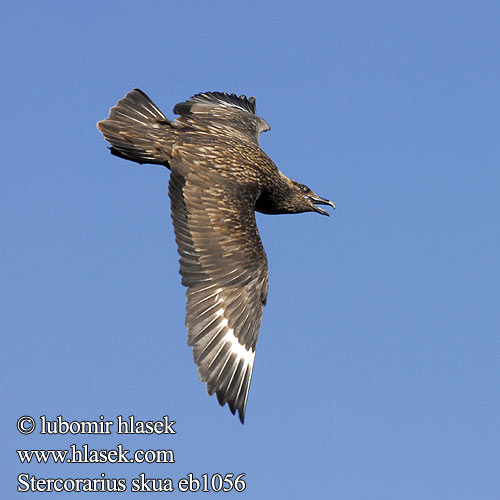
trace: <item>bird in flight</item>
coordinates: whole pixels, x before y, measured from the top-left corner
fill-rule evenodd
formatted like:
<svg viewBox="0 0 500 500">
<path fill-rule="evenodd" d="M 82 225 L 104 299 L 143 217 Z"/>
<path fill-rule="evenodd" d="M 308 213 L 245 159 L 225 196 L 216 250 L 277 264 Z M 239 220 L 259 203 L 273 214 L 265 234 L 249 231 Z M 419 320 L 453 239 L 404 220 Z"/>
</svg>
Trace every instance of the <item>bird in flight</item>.
<svg viewBox="0 0 500 500">
<path fill-rule="evenodd" d="M 286 177 L 259 147 L 259 134 L 270 129 L 266 121 L 256 115 L 255 98 L 219 92 L 204 92 L 176 105 L 173 111 L 180 118 L 169 120 L 143 91 L 135 88 L 111 107 L 109 117 L 97 123 L 98 129 L 110 144 L 113 155 L 142 164 L 161 164 L 171 170 L 169 185 L 172 218 L 179 255 L 182 284 L 187 287 L 186 326 L 200 380 L 205 382 L 210 395 L 216 394 L 221 407 L 227 403 L 233 415 L 237 411 L 243 424 L 252 374 L 261 319 L 268 292 L 268 271 L 267 260 L 255 220 L 255 211 L 267 214 L 288 214 L 310 212 L 329 215 L 320 205 L 336 206 L 333 202 L 317 195 L 309 187 Z"/>
</svg>

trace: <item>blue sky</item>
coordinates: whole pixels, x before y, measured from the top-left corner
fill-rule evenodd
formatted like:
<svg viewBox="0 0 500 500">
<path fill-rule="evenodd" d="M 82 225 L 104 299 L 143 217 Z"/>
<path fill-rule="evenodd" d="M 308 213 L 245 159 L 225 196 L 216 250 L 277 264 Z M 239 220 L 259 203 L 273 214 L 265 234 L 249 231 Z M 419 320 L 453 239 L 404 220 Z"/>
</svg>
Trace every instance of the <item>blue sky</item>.
<svg viewBox="0 0 500 500">
<path fill-rule="evenodd" d="M 181 478 L 187 474 L 246 473 L 247 490 L 223 495 L 241 498 L 420 499 L 425 498 L 496 499 L 499 491 L 500 421 L 499 215 L 500 9 L 498 2 L 429 1 L 269 2 L 127 2 L 23 2 L 2 7 L 2 189 L 1 329 L 3 340 L 2 489 L 12 498 L 20 472 L 43 478 L 109 477 L 131 479 L 137 476 Z M 261 137 L 261 145 L 283 172 L 338 203 L 334 215 L 256 216 L 270 265 L 269 303 L 264 312 L 245 426 L 207 395 L 198 379 L 184 328 L 184 290 L 181 285 L 167 193 L 168 171 L 158 166 L 139 166 L 111 156 L 94 125 L 121 96 L 134 87 L 141 87 L 170 118 L 173 105 L 199 91 L 218 90 L 257 96 L 257 111 L 273 128 Z M 20 416 L 92 420 L 132 414 L 143 420 L 157 420 L 167 414 L 177 422 L 175 436 L 51 436 L 18 434 L 15 425 Z M 128 449 L 174 449 L 175 464 L 19 464 L 16 449 L 66 449 L 73 443 L 107 450 L 122 442 Z M 119 498 L 150 496 L 126 491 Z"/>
</svg>

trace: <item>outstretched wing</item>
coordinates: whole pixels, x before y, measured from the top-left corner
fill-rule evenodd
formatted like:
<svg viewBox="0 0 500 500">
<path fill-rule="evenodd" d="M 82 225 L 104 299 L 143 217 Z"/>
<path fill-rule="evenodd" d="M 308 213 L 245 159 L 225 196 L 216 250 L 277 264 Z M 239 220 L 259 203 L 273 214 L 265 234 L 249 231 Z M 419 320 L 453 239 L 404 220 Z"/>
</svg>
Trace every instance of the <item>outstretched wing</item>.
<svg viewBox="0 0 500 500">
<path fill-rule="evenodd" d="M 258 139 L 261 132 L 270 130 L 269 124 L 264 120 L 256 115 L 255 104 L 255 98 L 219 92 L 203 92 L 195 95 L 188 100 L 177 104 L 172 112 L 181 116 L 178 121 L 218 136 L 224 135 L 238 139 L 250 141 L 258 145 Z"/>
<path fill-rule="evenodd" d="M 200 380 L 206 382 L 209 395 L 216 393 L 220 405 L 228 404 L 233 415 L 238 409 L 240 419 L 243 423 L 263 307 L 267 299 L 268 277 L 267 259 L 257 229 L 253 208 L 257 196 L 256 187 L 236 184 L 205 169 L 188 169 L 174 161 L 169 186 L 173 223 L 180 256 L 180 271 L 183 283 L 187 288 L 186 324 L 188 331 L 188 343 L 192 346 Z"/>
</svg>

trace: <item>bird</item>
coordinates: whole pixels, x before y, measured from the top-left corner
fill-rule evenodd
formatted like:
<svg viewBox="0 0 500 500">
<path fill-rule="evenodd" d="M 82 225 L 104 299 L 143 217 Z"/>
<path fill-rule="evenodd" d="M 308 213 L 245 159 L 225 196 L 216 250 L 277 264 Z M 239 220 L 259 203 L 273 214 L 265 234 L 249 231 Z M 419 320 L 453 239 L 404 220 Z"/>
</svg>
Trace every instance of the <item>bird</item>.
<svg viewBox="0 0 500 500">
<path fill-rule="evenodd" d="M 307 212 L 329 215 L 320 205 L 327 205 L 335 209 L 335 203 L 319 196 L 306 185 L 286 177 L 259 146 L 259 134 L 270 129 L 269 123 L 256 115 L 256 98 L 222 92 L 203 92 L 175 105 L 173 112 L 178 118 L 169 120 L 144 92 L 137 88 L 130 91 L 111 108 L 108 117 L 97 123 L 97 128 L 111 146 L 109 151 L 115 156 L 141 164 L 159 164 L 170 169 L 169 191 L 171 214 L 178 251 L 182 283 L 186 288 L 186 327 L 200 381 L 205 383 L 209 396 L 215 393 L 221 407 L 227 403 L 232 414 L 238 413 L 240 421 L 244 421 L 263 309 L 267 302 L 269 276 L 267 260 L 256 223 L 255 212 L 267 214 L 291 214 Z"/>
</svg>

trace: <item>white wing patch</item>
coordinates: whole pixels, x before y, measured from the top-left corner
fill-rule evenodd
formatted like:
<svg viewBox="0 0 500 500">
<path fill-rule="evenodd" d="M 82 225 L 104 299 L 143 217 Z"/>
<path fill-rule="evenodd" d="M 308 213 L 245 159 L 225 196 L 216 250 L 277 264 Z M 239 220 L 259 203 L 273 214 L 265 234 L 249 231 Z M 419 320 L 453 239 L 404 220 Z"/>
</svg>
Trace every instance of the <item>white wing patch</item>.
<svg viewBox="0 0 500 500">
<path fill-rule="evenodd" d="M 223 341 L 231 343 L 231 352 L 235 353 L 237 357 L 237 364 L 242 358 L 246 365 L 252 366 L 255 359 L 255 351 L 248 349 L 243 345 L 240 342 L 234 333 L 234 331 L 232 328 L 228 328 L 227 332 L 224 336 Z M 224 316 L 224 310 L 220 308 L 217 312 L 217 316 Z M 224 327 L 227 326 L 228 321 L 225 317 L 220 324 Z"/>
<path fill-rule="evenodd" d="M 223 339 L 223 341 L 230 343 L 231 347 L 231 352 L 237 354 L 237 364 L 241 358 L 243 359 L 246 365 L 254 366 L 253 365 L 255 357 L 255 351 L 248 349 L 243 345 L 239 342 L 238 338 L 234 335 L 234 331 L 232 328 L 228 328 L 228 330 Z M 228 325 L 228 320 L 224 316 L 224 311 L 221 307 L 217 312 L 217 316 L 221 316 L 224 317 L 223 321 L 219 324 L 225 327 Z"/>
<path fill-rule="evenodd" d="M 222 327 L 221 330 L 227 329 L 221 343 L 221 351 L 223 346 L 229 344 L 231 353 L 227 358 L 223 368 L 229 360 L 232 354 L 237 356 L 233 363 L 234 368 L 228 386 L 231 386 L 234 377 L 239 366 L 243 364 L 239 378 L 238 388 L 235 400 L 237 402 L 243 389 L 243 401 L 242 406 L 243 410 L 240 410 L 240 416 L 245 411 L 249 390 L 249 386 L 252 375 L 255 356 L 255 351 L 247 348 L 239 342 L 238 338 L 234 334 L 234 330 L 228 327 L 228 319 L 225 317 L 223 308 L 219 308 L 215 315 L 224 318 L 218 325 Z"/>
</svg>

